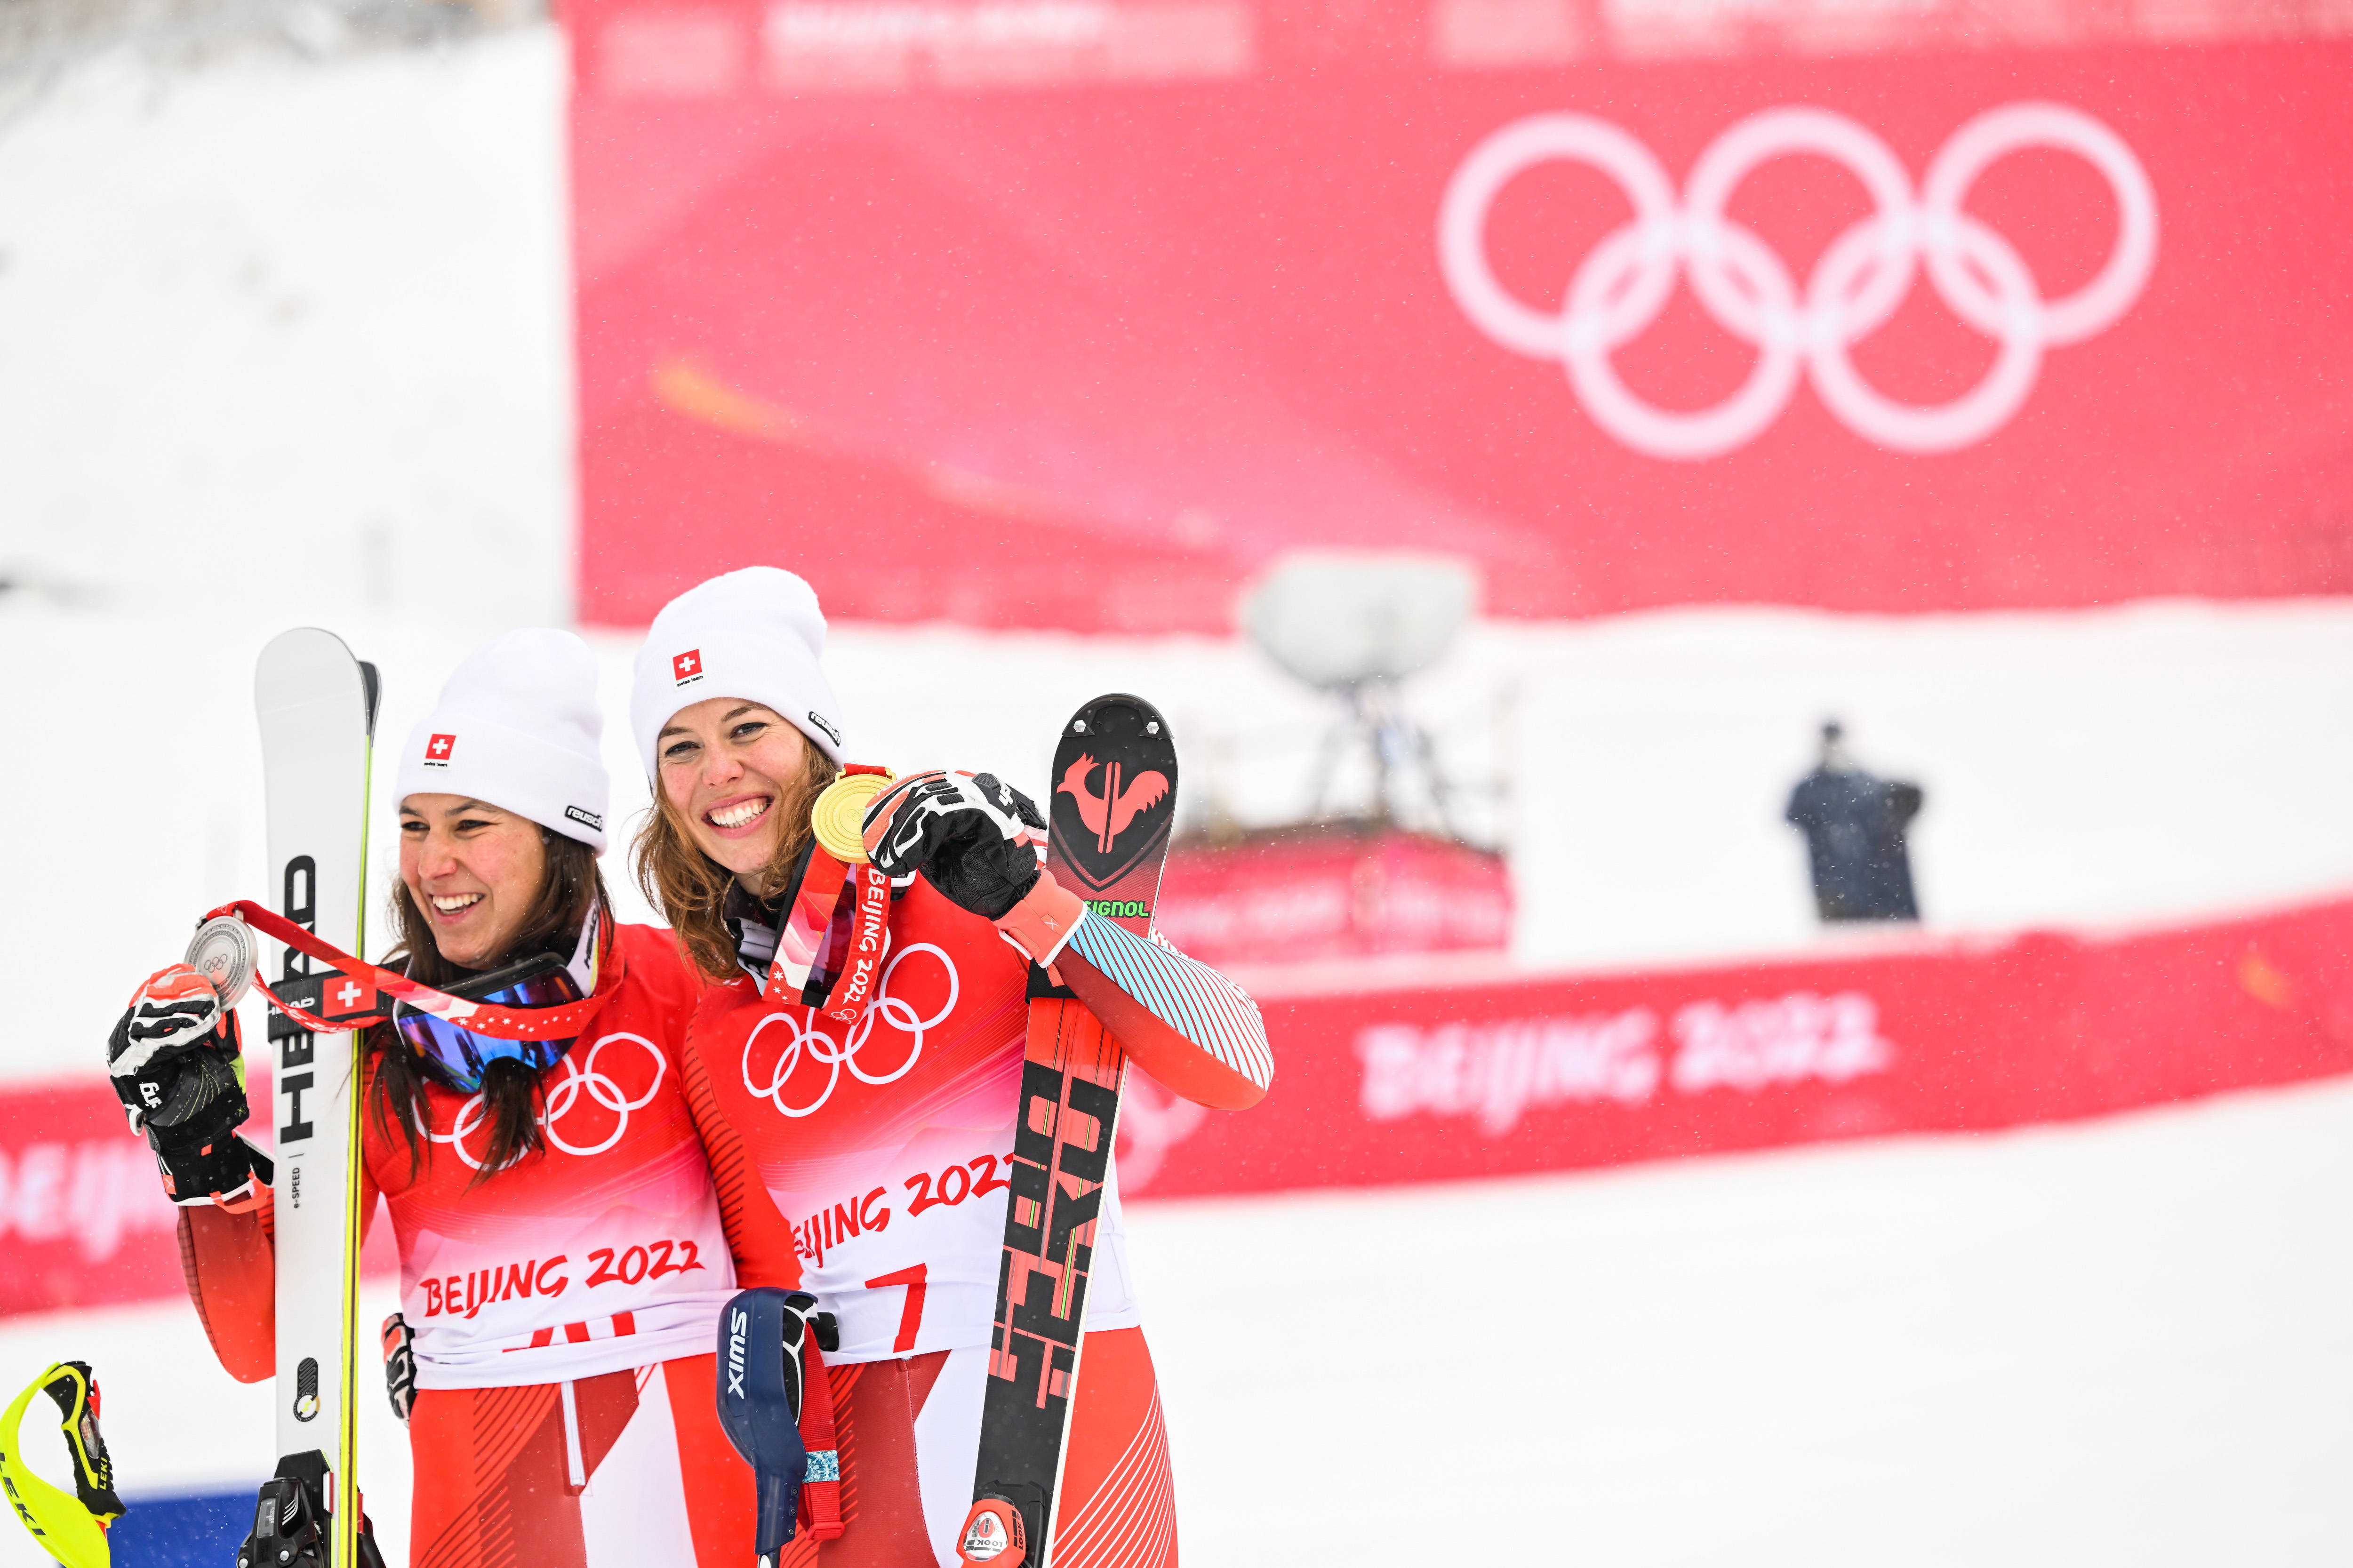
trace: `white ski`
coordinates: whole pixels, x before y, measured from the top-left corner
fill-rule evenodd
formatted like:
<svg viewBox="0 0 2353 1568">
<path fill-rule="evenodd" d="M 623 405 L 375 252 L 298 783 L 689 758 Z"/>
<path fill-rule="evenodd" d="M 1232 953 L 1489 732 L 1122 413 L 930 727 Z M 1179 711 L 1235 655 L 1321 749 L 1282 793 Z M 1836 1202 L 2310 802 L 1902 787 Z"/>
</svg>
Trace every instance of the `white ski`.
<svg viewBox="0 0 2353 1568">
<path fill-rule="evenodd" d="M 311 1546 L 321 1568 L 360 1568 L 354 1385 L 360 1238 L 360 1113 L 356 1033 L 311 1034 L 273 1011 L 267 1030 L 273 1068 L 278 1477 L 301 1481 L 329 1537 Z M 273 638 L 257 661 L 255 696 L 263 750 L 270 894 L 285 917 L 347 952 L 362 952 L 370 766 L 378 685 L 375 667 L 358 662 L 340 637 L 304 627 Z M 353 1011 L 359 989 L 281 944 L 280 994 L 325 1017 Z M 298 1501 L 276 1480 L 262 1490 L 256 1536 L 272 1549 L 248 1552 L 273 1568 L 294 1530 Z"/>
</svg>

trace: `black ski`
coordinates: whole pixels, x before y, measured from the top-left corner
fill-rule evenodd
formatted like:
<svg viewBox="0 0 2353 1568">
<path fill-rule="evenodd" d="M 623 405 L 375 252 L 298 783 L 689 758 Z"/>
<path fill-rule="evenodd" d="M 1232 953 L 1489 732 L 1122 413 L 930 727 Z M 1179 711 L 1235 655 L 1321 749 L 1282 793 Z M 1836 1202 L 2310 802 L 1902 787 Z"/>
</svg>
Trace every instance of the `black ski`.
<svg viewBox="0 0 2353 1568">
<path fill-rule="evenodd" d="M 1028 1040 L 1011 1168 L 1008 1215 L 972 1507 L 959 1542 L 964 1562 L 1008 1568 L 1027 1561 L 1050 1568 L 1071 1406 L 1079 1383 L 1088 1279 L 1103 1184 L 1108 1176 L 1125 1060 L 1120 1044 L 1072 994 L 1033 968 Z M 1065 725 L 1055 754 L 1049 814 L 1049 868 L 1097 913 L 1140 935 L 1148 934 L 1174 819 L 1177 766 L 1169 728 L 1156 709 L 1140 698 L 1114 693 L 1091 700 Z"/>
</svg>

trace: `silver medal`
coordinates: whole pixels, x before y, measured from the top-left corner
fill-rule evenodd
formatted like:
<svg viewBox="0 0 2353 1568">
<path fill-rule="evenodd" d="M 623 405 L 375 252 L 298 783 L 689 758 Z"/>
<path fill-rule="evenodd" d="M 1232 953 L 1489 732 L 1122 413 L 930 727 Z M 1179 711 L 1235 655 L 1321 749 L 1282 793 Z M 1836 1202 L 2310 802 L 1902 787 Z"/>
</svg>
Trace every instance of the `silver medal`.
<svg viewBox="0 0 2353 1568">
<path fill-rule="evenodd" d="M 239 916 L 225 914 L 214 917 L 200 926 L 186 951 L 185 962 L 210 980 L 221 995 L 225 1005 L 234 1006 L 247 991 L 258 969 L 257 941 L 249 926 Z"/>
</svg>

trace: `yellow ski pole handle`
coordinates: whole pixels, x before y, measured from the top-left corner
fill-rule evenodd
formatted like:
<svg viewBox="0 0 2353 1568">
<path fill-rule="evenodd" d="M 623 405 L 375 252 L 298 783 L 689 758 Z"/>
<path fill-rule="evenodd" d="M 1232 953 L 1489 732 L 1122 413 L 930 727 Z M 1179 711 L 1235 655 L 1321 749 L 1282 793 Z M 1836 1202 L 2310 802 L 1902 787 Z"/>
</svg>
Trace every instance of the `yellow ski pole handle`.
<svg viewBox="0 0 2353 1568">
<path fill-rule="evenodd" d="M 113 1491 L 111 1465 L 97 1426 L 97 1389 L 85 1363 L 60 1363 L 45 1369 L 0 1415 L 0 1483 L 14 1511 L 42 1548 L 64 1568 L 111 1568 L 107 1527 L 125 1510 Z M 63 1415 L 59 1426 L 73 1462 L 79 1496 L 66 1493 L 35 1474 L 26 1462 L 19 1439 L 20 1426 L 28 1405 L 43 1392 L 57 1401 Z"/>
</svg>

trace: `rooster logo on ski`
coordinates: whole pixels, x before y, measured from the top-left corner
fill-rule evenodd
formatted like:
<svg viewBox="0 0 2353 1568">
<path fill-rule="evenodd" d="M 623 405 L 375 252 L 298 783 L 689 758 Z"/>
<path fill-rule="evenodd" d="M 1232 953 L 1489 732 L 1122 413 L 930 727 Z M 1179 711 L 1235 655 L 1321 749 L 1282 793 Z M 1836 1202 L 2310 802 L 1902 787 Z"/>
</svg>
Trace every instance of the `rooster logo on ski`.
<svg viewBox="0 0 2353 1568">
<path fill-rule="evenodd" d="M 1174 766 L 1165 741 L 1139 744 L 1114 733 L 1060 764 L 1054 786 L 1051 832 L 1061 861 L 1085 886 L 1080 889 L 1088 898 L 1106 895 L 1165 845 L 1174 813 Z"/>
<path fill-rule="evenodd" d="M 1153 769 L 1138 773 L 1122 787 L 1121 766 L 1116 761 L 1104 764 L 1103 794 L 1088 790 L 1088 775 L 1097 763 L 1090 754 L 1082 753 L 1059 781 L 1056 793 L 1072 795 L 1080 821 L 1097 836 L 1097 852 L 1106 854 L 1136 816 L 1160 802 L 1168 793 L 1168 782 L 1163 773 Z"/>
</svg>

